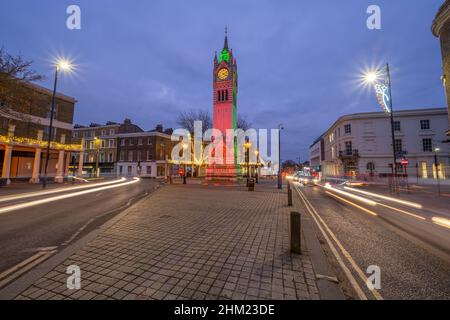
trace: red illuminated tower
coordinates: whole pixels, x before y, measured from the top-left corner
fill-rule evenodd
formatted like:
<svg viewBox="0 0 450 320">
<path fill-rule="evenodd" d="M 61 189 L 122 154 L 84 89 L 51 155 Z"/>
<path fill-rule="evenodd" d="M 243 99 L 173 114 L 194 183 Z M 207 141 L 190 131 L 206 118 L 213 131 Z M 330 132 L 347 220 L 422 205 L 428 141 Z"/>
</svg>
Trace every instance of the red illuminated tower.
<svg viewBox="0 0 450 320">
<path fill-rule="evenodd" d="M 227 30 L 225 34 L 224 46 L 218 57 L 216 52 L 214 59 L 213 76 L 213 128 L 221 131 L 224 137 L 229 129 L 236 130 L 237 124 L 237 104 L 238 82 L 237 64 L 232 52 L 229 48 L 228 43 Z M 235 180 L 239 174 L 240 170 L 237 163 L 236 146 L 236 139 L 233 139 L 232 146 L 233 150 L 228 150 L 224 141 L 223 157 L 224 159 L 222 164 L 211 160 L 207 167 L 207 177 L 210 179 L 218 179 Z M 229 156 L 228 161 L 225 160 L 227 153 Z"/>
</svg>

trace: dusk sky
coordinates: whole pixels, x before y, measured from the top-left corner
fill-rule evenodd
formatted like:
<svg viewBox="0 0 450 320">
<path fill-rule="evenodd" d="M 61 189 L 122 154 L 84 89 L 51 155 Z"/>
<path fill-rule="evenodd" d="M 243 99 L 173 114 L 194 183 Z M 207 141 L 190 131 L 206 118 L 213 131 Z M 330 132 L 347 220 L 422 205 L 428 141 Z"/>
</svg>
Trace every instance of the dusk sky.
<svg viewBox="0 0 450 320">
<path fill-rule="evenodd" d="M 283 159 L 306 160 L 309 145 L 341 115 L 359 112 L 381 111 L 372 90 L 359 86 L 359 76 L 363 70 L 389 62 L 392 68 L 394 110 L 420 108 L 443 107 L 445 99 L 441 81 L 441 60 L 439 42 L 431 33 L 431 23 L 443 0 L 423 0 L 269 1 L 163 0 L 93 0 L 86 1 L 40 0 L 2 0 L 0 15 L 0 43 L 9 52 L 34 61 L 34 68 L 48 78 L 42 84 L 51 89 L 53 77 L 52 56 L 68 56 L 78 65 L 75 75 L 62 77 L 58 91 L 77 98 L 75 122 L 87 125 L 92 122 L 104 123 L 109 120 L 120 122 L 127 117 L 147 131 L 159 123 L 175 129 L 178 113 L 185 109 L 208 109 L 212 115 L 212 72 L 214 52 L 222 50 L 225 24 L 229 29 L 229 43 L 237 60 L 239 77 L 238 111 L 256 128 L 275 128 L 282 122 L 286 129 L 283 133 Z M 75 3 L 81 7 L 82 30 L 66 29 L 66 7 Z M 372 4 L 380 5 L 382 12 L 382 30 L 370 30 L 366 28 L 367 7 Z"/>
</svg>

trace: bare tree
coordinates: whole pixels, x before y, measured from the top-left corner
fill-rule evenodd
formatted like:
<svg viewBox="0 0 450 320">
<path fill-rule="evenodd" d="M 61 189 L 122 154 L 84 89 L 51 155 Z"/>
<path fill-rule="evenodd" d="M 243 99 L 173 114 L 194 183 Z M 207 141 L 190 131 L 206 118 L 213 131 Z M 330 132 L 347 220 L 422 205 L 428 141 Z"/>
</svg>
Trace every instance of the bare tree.
<svg viewBox="0 0 450 320">
<path fill-rule="evenodd" d="M 32 61 L 27 61 L 20 55 L 15 56 L 7 53 L 4 47 L 0 47 L 0 112 L 4 115 L 10 115 L 14 118 L 19 117 L 18 113 L 28 113 L 30 110 L 33 103 L 36 93 L 29 84 L 33 82 L 43 80 L 44 77 L 31 68 Z"/>
<path fill-rule="evenodd" d="M 202 126 L 203 132 L 212 127 L 212 122 L 211 117 L 208 111 L 200 109 L 194 110 L 196 109 L 191 109 L 186 111 L 182 111 L 179 115 L 177 120 L 177 124 L 181 127 L 187 130 L 192 134 L 194 133 L 194 121 L 202 121 Z"/>
<path fill-rule="evenodd" d="M 252 126 L 250 122 L 248 122 L 246 117 L 242 117 L 241 115 L 238 115 L 237 122 L 237 128 L 245 131 L 251 128 L 251 126 Z"/>
</svg>

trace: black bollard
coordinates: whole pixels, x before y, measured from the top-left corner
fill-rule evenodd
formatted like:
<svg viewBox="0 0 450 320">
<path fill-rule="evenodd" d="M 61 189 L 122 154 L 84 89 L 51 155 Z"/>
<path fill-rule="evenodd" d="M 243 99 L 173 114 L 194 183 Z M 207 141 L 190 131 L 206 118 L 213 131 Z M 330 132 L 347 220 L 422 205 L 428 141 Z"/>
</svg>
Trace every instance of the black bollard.
<svg viewBox="0 0 450 320">
<path fill-rule="evenodd" d="M 287 185 L 288 187 L 288 206 L 293 206 L 292 197 L 292 191 L 289 181 Z"/>
<path fill-rule="evenodd" d="M 291 252 L 297 254 L 301 254 L 301 217 L 299 212 L 291 212 L 290 219 L 290 238 Z"/>
</svg>

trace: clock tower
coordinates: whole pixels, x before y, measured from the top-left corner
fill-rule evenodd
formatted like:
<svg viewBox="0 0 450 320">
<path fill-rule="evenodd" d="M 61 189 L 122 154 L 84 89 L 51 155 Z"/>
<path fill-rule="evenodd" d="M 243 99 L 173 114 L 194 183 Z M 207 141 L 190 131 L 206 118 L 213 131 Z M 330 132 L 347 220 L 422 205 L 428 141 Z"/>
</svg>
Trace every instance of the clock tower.
<svg viewBox="0 0 450 320">
<path fill-rule="evenodd" d="M 215 54 L 213 66 L 213 128 L 221 131 L 223 135 L 223 161 L 217 161 L 217 156 L 212 159 L 208 164 L 207 169 L 207 178 L 212 179 L 236 180 L 240 170 L 237 161 L 236 139 L 234 137 L 230 146 L 226 146 L 225 138 L 228 130 L 232 129 L 235 134 L 237 126 L 237 104 L 238 82 L 237 64 L 232 52 L 229 48 L 228 43 L 227 30 L 225 30 L 225 36 L 224 45 L 219 55 Z"/>
</svg>

